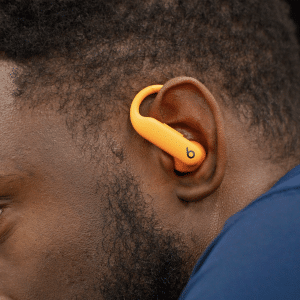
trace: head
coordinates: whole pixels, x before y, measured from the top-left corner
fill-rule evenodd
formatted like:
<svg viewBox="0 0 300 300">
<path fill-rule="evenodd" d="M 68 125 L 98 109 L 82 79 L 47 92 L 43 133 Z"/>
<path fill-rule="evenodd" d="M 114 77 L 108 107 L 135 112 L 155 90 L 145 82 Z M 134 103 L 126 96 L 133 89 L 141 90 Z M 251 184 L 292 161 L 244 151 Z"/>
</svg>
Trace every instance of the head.
<svg viewBox="0 0 300 300">
<path fill-rule="evenodd" d="M 0 8 L 0 254 L 0 299 L 177 299 L 187 282 L 196 261 L 221 230 L 226 220 L 265 192 L 300 161 L 298 132 L 300 128 L 299 46 L 295 35 L 296 27 L 290 18 L 288 5 L 283 0 L 249 1 L 190 0 L 138 1 L 9 1 Z M 203 163 L 194 172 L 180 173 L 174 170 L 174 158 L 140 136 L 131 125 L 129 114 L 132 99 L 141 89 L 154 84 L 163 84 L 161 91 L 146 98 L 140 106 L 140 113 L 165 123 L 204 146 L 207 154 Z"/>
</svg>

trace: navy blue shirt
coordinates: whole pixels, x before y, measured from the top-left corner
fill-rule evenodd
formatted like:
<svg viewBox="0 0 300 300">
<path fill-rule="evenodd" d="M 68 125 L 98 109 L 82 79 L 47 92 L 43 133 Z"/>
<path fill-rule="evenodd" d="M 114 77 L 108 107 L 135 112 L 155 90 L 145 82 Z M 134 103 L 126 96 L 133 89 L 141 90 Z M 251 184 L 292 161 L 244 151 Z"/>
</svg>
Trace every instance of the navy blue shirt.
<svg viewBox="0 0 300 300">
<path fill-rule="evenodd" d="M 300 300 L 300 164 L 281 178 L 269 191 L 262 195 L 243 209 L 229 218 L 224 225 L 223 229 L 201 256 L 194 268 L 188 283 L 180 296 L 179 300 L 239 300 L 260 299 L 264 300 L 287 299 Z"/>
</svg>

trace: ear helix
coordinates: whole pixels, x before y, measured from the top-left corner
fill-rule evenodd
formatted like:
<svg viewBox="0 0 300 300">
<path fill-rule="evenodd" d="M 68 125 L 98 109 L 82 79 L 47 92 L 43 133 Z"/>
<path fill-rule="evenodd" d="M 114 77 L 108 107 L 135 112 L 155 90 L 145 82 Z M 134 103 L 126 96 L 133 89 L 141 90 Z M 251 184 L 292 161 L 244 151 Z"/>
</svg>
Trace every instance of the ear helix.
<svg viewBox="0 0 300 300">
<path fill-rule="evenodd" d="M 206 157 L 206 153 L 204 147 L 199 143 L 195 141 L 190 141 L 183 136 L 182 134 L 166 124 L 160 122 L 154 118 L 141 116 L 139 112 L 139 107 L 141 103 L 148 95 L 159 92 L 163 85 L 152 85 L 141 90 L 135 97 L 131 105 L 130 114 L 131 123 L 136 131 L 143 137 L 174 157 L 175 167 L 176 170 L 183 173 L 191 172 L 197 169 Z"/>
</svg>

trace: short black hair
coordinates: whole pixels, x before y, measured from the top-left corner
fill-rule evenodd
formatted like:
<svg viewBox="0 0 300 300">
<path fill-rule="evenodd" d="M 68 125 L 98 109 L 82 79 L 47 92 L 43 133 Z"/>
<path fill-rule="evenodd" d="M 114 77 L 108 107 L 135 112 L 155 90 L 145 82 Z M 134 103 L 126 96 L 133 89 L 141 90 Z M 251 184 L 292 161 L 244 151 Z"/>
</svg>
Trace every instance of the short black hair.
<svg viewBox="0 0 300 300">
<path fill-rule="evenodd" d="M 299 159 L 300 105 L 300 72 L 299 45 L 296 35 L 296 26 L 290 17 L 289 6 L 284 0 L 153 0 L 149 1 L 133 0 L 52 0 L 5 0 L 0 3 L 0 51 L 5 54 L 5 59 L 14 61 L 17 65 L 15 82 L 17 89 L 14 93 L 14 98 L 28 108 L 34 108 L 43 104 L 51 105 L 55 98 L 60 100 L 59 112 L 68 114 L 68 127 L 74 129 L 80 123 L 85 132 L 99 132 L 101 123 L 110 118 L 117 107 L 125 106 L 128 113 L 133 96 L 138 92 L 132 82 L 138 82 L 140 88 L 153 84 L 161 84 L 176 76 L 194 76 L 212 90 L 217 87 L 219 91 L 218 100 L 235 111 L 237 117 L 243 113 L 250 123 L 249 129 L 259 129 L 263 134 L 263 139 L 256 142 L 269 150 L 271 161 L 278 163 L 289 158 Z"/>
</svg>

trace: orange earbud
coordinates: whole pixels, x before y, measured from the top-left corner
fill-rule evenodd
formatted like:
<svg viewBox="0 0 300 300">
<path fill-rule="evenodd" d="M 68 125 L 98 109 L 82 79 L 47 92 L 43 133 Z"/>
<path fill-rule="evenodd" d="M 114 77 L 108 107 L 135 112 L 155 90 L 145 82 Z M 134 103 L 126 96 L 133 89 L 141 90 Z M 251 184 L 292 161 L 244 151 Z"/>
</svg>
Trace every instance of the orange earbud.
<svg viewBox="0 0 300 300">
<path fill-rule="evenodd" d="M 143 137 L 155 145 L 174 157 L 175 165 L 175 169 L 180 172 L 191 172 L 198 168 L 205 158 L 206 154 L 204 147 L 199 143 L 195 141 L 190 141 L 183 136 L 182 134 L 166 124 L 160 122 L 154 118 L 141 116 L 139 112 L 139 106 L 144 99 L 151 94 L 159 92 L 163 85 L 153 85 L 141 90 L 135 97 L 131 105 L 130 114 L 131 123 L 136 131 Z"/>
</svg>

